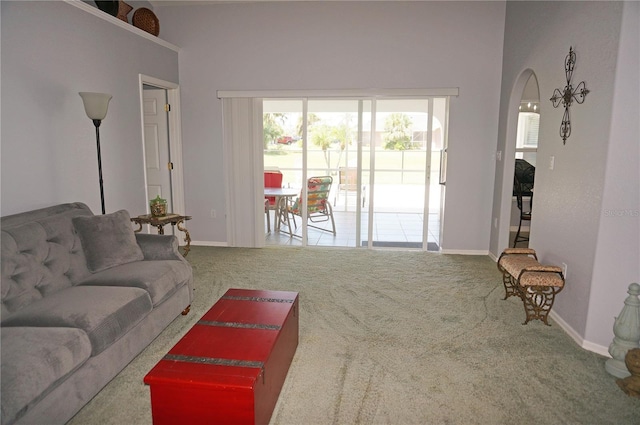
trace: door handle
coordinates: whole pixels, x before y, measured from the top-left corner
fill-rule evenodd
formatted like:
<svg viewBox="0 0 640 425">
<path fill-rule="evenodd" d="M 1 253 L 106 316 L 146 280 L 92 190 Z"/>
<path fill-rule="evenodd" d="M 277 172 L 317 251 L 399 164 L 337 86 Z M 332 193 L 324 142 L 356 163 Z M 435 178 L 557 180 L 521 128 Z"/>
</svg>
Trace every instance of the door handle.
<svg viewBox="0 0 640 425">
<path fill-rule="evenodd" d="M 439 180 L 439 184 L 442 185 L 446 185 L 446 169 L 445 169 L 447 161 L 446 154 L 447 156 L 447 148 L 446 148 L 442 150 L 440 159 Z"/>
</svg>

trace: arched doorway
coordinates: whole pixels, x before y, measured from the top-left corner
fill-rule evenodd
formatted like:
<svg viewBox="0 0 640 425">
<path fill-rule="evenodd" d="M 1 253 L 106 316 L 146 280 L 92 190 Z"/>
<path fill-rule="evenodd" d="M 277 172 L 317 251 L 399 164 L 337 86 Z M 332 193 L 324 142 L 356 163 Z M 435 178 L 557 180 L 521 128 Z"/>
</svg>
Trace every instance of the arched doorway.
<svg viewBox="0 0 640 425">
<path fill-rule="evenodd" d="M 513 246 L 512 223 L 515 223 L 516 230 L 519 223 L 519 211 L 516 206 L 516 198 L 514 194 L 514 177 L 516 157 L 529 161 L 537 150 L 537 125 L 536 130 L 536 147 L 526 146 L 524 140 L 521 144 L 518 140 L 519 134 L 518 130 L 520 121 L 521 135 L 523 130 L 521 116 L 524 102 L 524 112 L 531 112 L 536 105 L 535 112 L 539 111 L 539 89 L 537 79 L 533 70 L 525 69 L 517 78 L 510 96 L 505 136 L 505 147 L 504 145 L 500 213 L 498 229 L 498 253 L 508 246 Z M 531 136 L 526 143 L 530 144 Z M 518 247 L 524 247 L 524 244 L 519 244 Z"/>
<path fill-rule="evenodd" d="M 515 144 L 516 144 L 515 157 L 513 197 L 512 199 L 509 246 L 516 247 L 528 247 L 533 201 L 533 191 L 538 143 L 538 136 L 540 113 L 539 87 L 535 73 L 531 73 L 524 88 L 518 110 L 518 117 Z"/>
</svg>

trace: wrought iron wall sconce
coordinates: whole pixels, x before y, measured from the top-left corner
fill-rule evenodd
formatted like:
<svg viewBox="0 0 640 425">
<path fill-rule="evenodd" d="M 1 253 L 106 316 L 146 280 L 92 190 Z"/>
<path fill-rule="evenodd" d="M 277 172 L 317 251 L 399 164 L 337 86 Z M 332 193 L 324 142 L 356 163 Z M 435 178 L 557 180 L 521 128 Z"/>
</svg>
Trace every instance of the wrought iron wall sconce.
<svg viewBox="0 0 640 425">
<path fill-rule="evenodd" d="M 569 53 L 565 59 L 566 84 L 563 91 L 559 89 L 555 89 L 553 95 L 550 99 L 555 109 L 562 103 L 565 109 L 560 128 L 560 135 L 565 145 L 567 140 L 571 133 L 571 125 L 569 109 L 574 100 L 579 104 L 583 103 L 587 94 L 589 93 L 584 81 L 580 82 L 574 90 L 571 82 L 574 68 L 576 61 L 576 56 L 571 46 Z"/>
</svg>

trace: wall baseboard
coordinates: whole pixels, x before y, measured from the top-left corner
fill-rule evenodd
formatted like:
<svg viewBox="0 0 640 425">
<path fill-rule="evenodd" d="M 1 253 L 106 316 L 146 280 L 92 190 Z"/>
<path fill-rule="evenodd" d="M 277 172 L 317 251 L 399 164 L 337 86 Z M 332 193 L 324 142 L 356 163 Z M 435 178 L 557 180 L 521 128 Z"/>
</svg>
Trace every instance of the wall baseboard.
<svg viewBox="0 0 640 425">
<path fill-rule="evenodd" d="M 442 249 L 440 252 L 443 254 L 448 254 L 469 255 L 479 255 L 486 256 L 490 254 L 488 250 L 466 250 L 446 249 Z"/>
<path fill-rule="evenodd" d="M 611 358 L 611 356 L 608 352 L 608 348 L 592 342 L 584 340 L 581 335 L 577 332 L 565 321 L 553 310 L 548 314 L 580 347 L 584 349 L 606 357 Z"/>
<path fill-rule="evenodd" d="M 229 245 L 225 242 L 221 242 L 201 241 L 193 241 L 192 240 L 191 245 L 198 246 L 211 246 L 222 247 L 226 247 Z"/>
<path fill-rule="evenodd" d="M 470 255 L 477 255 L 484 256 L 491 255 L 488 250 L 457 250 L 441 250 L 440 253 L 445 254 Z M 191 244 L 193 246 L 207 246 L 226 247 L 230 246 L 225 242 L 200 241 L 192 241 Z M 494 262 L 498 260 L 493 257 L 490 258 L 494 258 Z"/>
</svg>

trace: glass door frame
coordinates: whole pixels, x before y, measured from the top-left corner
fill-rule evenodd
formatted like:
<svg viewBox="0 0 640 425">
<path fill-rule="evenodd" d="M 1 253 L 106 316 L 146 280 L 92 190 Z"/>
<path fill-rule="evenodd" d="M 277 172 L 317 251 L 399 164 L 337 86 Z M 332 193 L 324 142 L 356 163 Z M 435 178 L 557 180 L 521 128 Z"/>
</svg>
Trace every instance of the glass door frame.
<svg viewBox="0 0 640 425">
<path fill-rule="evenodd" d="M 443 133 L 443 154 L 446 154 L 448 129 L 449 103 L 450 96 L 458 96 L 458 88 L 451 89 L 421 90 L 390 90 L 384 95 L 375 94 L 363 95 L 361 91 L 338 91 L 339 95 L 330 95 L 336 91 L 285 92 L 232 92 L 236 97 L 240 94 L 247 96 L 253 94 L 264 100 L 293 100 L 302 102 L 302 141 L 303 146 L 302 153 L 302 246 L 308 246 L 307 210 L 306 206 L 307 198 L 308 162 L 308 149 L 309 145 L 308 134 L 308 101 L 313 100 L 351 100 L 358 101 L 358 125 L 356 145 L 357 167 L 356 179 L 357 193 L 357 199 L 361 199 L 362 195 L 363 149 L 363 101 L 371 101 L 371 138 L 375 134 L 377 101 L 387 99 L 422 99 L 428 101 L 428 110 L 427 147 L 425 155 L 426 167 L 424 186 L 424 190 L 422 250 L 428 250 L 429 212 L 431 162 L 433 138 L 433 98 L 444 98 L 446 102 L 445 107 L 446 112 Z M 372 189 L 369 193 L 367 237 L 367 248 L 373 249 L 373 220 L 375 196 L 374 190 L 375 180 L 374 172 L 370 172 L 369 179 L 369 184 Z M 362 208 L 360 202 L 356 202 L 356 248 L 362 247 L 361 239 Z M 442 237 L 442 229 L 444 196 L 441 194 L 440 212 L 440 242 Z M 375 149 L 370 148 L 370 167 L 375 170 Z M 219 97 L 226 95 L 230 97 L 229 92 L 219 92 Z M 444 159 L 443 167 L 446 167 L 446 159 Z M 371 146 L 376 143 L 372 139 Z M 447 171 L 440 169 L 441 173 Z"/>
<path fill-rule="evenodd" d="M 427 117 L 426 144 L 424 163 L 425 168 L 424 172 L 423 191 L 424 199 L 422 207 L 422 212 L 423 216 L 422 225 L 421 250 L 428 251 L 429 216 L 430 206 L 431 176 L 431 167 L 433 138 L 434 97 L 449 99 L 448 97 L 438 96 L 417 96 L 415 97 L 397 97 L 371 98 L 372 103 L 371 108 L 371 127 L 370 134 L 376 134 L 378 114 L 378 101 L 391 100 L 399 101 L 410 100 L 423 100 L 427 102 Z M 369 159 L 370 168 L 369 171 L 369 198 L 370 200 L 367 213 L 369 218 L 367 232 L 367 249 L 374 249 L 374 237 L 373 226 L 376 220 L 375 203 L 375 177 L 378 170 L 376 167 L 376 156 L 377 150 L 375 144 L 375 139 L 370 142 Z M 358 177 L 362 174 L 361 146 L 359 146 Z M 360 235 L 360 223 L 361 215 L 359 212 L 357 217 L 358 225 L 358 238 Z M 438 214 L 442 215 L 442 203 L 439 207 Z M 448 115 L 448 99 L 446 114 Z"/>
</svg>

